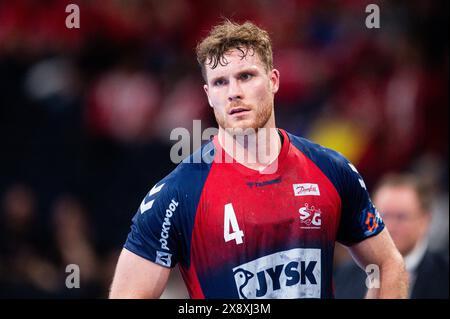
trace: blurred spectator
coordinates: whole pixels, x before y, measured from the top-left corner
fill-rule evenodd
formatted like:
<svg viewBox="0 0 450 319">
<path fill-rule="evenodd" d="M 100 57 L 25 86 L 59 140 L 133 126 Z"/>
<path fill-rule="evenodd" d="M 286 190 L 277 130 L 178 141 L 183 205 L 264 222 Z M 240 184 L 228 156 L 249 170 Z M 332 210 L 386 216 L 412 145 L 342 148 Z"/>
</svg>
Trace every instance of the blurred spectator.
<svg viewBox="0 0 450 319">
<path fill-rule="evenodd" d="M 92 239 L 92 230 L 86 212 L 79 201 L 73 196 L 66 195 L 58 197 L 53 206 L 52 222 L 54 237 L 54 243 L 56 247 L 56 253 L 58 257 L 58 268 L 61 273 L 64 273 L 67 265 L 74 264 L 78 266 L 80 270 L 80 287 L 64 290 L 61 296 L 70 297 L 96 298 L 100 293 L 101 288 L 98 280 L 100 268 L 99 262 Z"/>
<path fill-rule="evenodd" d="M 436 252 L 448 254 L 449 242 L 449 198 L 448 193 L 445 189 L 446 185 L 448 185 L 448 163 L 443 163 L 441 159 L 435 155 L 429 153 L 425 153 L 414 163 L 412 168 L 416 175 L 429 191 L 431 199 L 431 205 L 430 209 L 432 217 L 428 237 L 429 249 Z"/>
<path fill-rule="evenodd" d="M 89 120 L 94 133 L 107 136 L 116 140 L 122 143 L 132 143 L 148 141 L 151 136 L 153 125 L 153 120 L 159 99 L 159 91 L 155 82 L 150 76 L 141 72 L 132 69 L 120 68 L 111 71 L 101 77 L 93 86 L 90 98 L 89 113 Z"/>
<path fill-rule="evenodd" d="M 420 181 L 413 176 L 405 175 L 387 175 L 380 183 L 373 196 L 375 205 L 379 210 L 396 246 L 404 258 L 406 267 L 409 277 L 410 298 L 416 299 L 427 298 L 449 298 L 449 268 L 448 253 L 444 255 L 429 251 L 427 235 L 431 220 L 431 204 L 428 191 Z M 351 262 L 342 266 L 336 271 L 335 280 L 335 293 L 337 298 L 363 298 L 366 291 L 365 283 L 366 275 L 355 263 Z"/>
<path fill-rule="evenodd" d="M 31 189 L 23 184 L 15 184 L 6 190 L 2 198 L 2 210 L 0 226 L 0 296 L 16 298 L 31 298 L 54 297 L 59 285 L 57 271 L 50 258 L 48 250 L 49 242 L 44 242 L 45 236 L 40 235 L 44 229 L 40 228 L 37 212 L 37 205 L 35 196 Z"/>
<path fill-rule="evenodd" d="M 197 84 L 202 82 L 198 77 L 188 77 L 182 79 L 175 83 L 162 104 L 161 111 L 155 124 L 158 129 L 160 138 L 166 138 L 170 136 L 170 132 L 175 128 L 180 127 L 190 130 L 193 124 L 193 119 L 203 119 L 206 113 L 209 109 L 203 90 L 200 85 Z M 203 129 L 209 127 L 205 122 L 203 125 Z"/>
</svg>

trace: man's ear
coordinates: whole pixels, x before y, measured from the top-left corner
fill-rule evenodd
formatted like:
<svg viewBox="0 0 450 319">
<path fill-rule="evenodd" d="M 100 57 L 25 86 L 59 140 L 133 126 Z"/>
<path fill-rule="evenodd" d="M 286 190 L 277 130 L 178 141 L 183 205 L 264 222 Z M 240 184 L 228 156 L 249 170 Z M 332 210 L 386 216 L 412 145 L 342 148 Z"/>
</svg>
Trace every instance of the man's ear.
<svg viewBox="0 0 450 319">
<path fill-rule="evenodd" d="M 270 78 L 272 86 L 272 93 L 274 94 L 278 92 L 280 81 L 280 74 L 278 70 L 276 69 L 274 69 L 271 71 Z"/>
<path fill-rule="evenodd" d="M 205 92 L 207 96 L 208 102 L 210 106 L 210 107 L 214 107 L 209 96 L 208 89 L 208 85 L 206 84 L 205 83 L 203 87 Z"/>
</svg>

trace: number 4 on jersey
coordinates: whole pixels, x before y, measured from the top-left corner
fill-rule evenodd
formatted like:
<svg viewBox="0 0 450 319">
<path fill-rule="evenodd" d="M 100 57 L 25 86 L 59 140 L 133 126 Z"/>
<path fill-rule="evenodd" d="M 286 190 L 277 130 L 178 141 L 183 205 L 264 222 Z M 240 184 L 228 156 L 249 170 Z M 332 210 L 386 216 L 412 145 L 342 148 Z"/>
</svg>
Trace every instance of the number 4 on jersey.
<svg viewBox="0 0 450 319">
<path fill-rule="evenodd" d="M 231 203 L 229 203 L 225 205 L 224 212 L 224 238 L 225 242 L 232 241 L 230 240 L 235 240 L 237 245 L 238 244 L 242 244 L 243 242 L 242 237 L 244 236 L 243 231 L 239 229 L 239 227 L 233 207 Z M 232 232 L 230 234 L 230 223 L 231 225 Z"/>
</svg>

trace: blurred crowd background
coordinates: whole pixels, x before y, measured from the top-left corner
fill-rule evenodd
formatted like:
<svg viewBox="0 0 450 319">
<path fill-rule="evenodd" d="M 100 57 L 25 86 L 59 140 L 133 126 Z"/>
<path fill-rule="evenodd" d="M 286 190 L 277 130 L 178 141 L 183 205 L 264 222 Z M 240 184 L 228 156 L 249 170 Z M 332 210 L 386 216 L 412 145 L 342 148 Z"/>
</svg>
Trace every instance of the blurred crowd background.
<svg viewBox="0 0 450 319">
<path fill-rule="evenodd" d="M 268 30 L 273 40 L 274 64 L 281 72 L 281 87 L 275 101 L 277 126 L 339 151 L 352 161 L 364 177 L 369 190 L 388 172 L 414 172 L 433 192 L 433 220 L 429 234 L 431 248 L 448 256 L 448 61 L 448 1 L 399 1 L 227 0 L 218 2 L 205 0 L 147 0 L 68 1 L 0 0 L 0 297 L 105 298 L 107 294 L 117 258 L 129 230 L 131 219 L 148 190 L 177 165 L 170 160 L 170 131 L 178 126 L 191 130 L 193 119 L 201 119 L 203 129 L 216 125 L 202 88 L 203 83 L 195 55 L 195 45 L 222 16 L 240 22 L 249 20 Z M 81 289 L 66 289 L 65 266 L 72 263 L 81 266 Z M 381 29 L 367 29 L 365 6 L 374 2 L 380 6 Z M 66 29 L 66 6 L 71 2 L 80 7 L 80 29 Z M 177 271 L 163 297 L 183 296 Z M 336 266 L 349 258 L 344 249 L 337 247 Z"/>
</svg>

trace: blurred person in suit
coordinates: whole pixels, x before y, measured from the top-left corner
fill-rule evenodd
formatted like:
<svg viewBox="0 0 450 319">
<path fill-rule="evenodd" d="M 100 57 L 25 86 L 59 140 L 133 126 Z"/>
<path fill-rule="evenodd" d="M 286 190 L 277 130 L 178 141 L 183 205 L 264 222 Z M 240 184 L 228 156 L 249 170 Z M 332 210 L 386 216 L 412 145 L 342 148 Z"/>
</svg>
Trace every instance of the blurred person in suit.
<svg viewBox="0 0 450 319">
<path fill-rule="evenodd" d="M 448 256 L 434 252 L 429 247 L 428 234 L 431 222 L 431 204 L 429 189 L 414 175 L 402 174 L 389 174 L 382 179 L 376 188 L 374 194 L 374 203 L 380 212 L 385 223 L 398 249 L 404 258 L 405 264 L 409 277 L 409 299 L 426 299 L 430 298 L 444 299 L 449 297 L 449 271 Z M 335 271 L 335 290 L 336 298 L 347 299 L 356 299 L 363 298 L 367 289 L 365 285 L 366 279 L 366 273 L 350 260 Z"/>
</svg>

